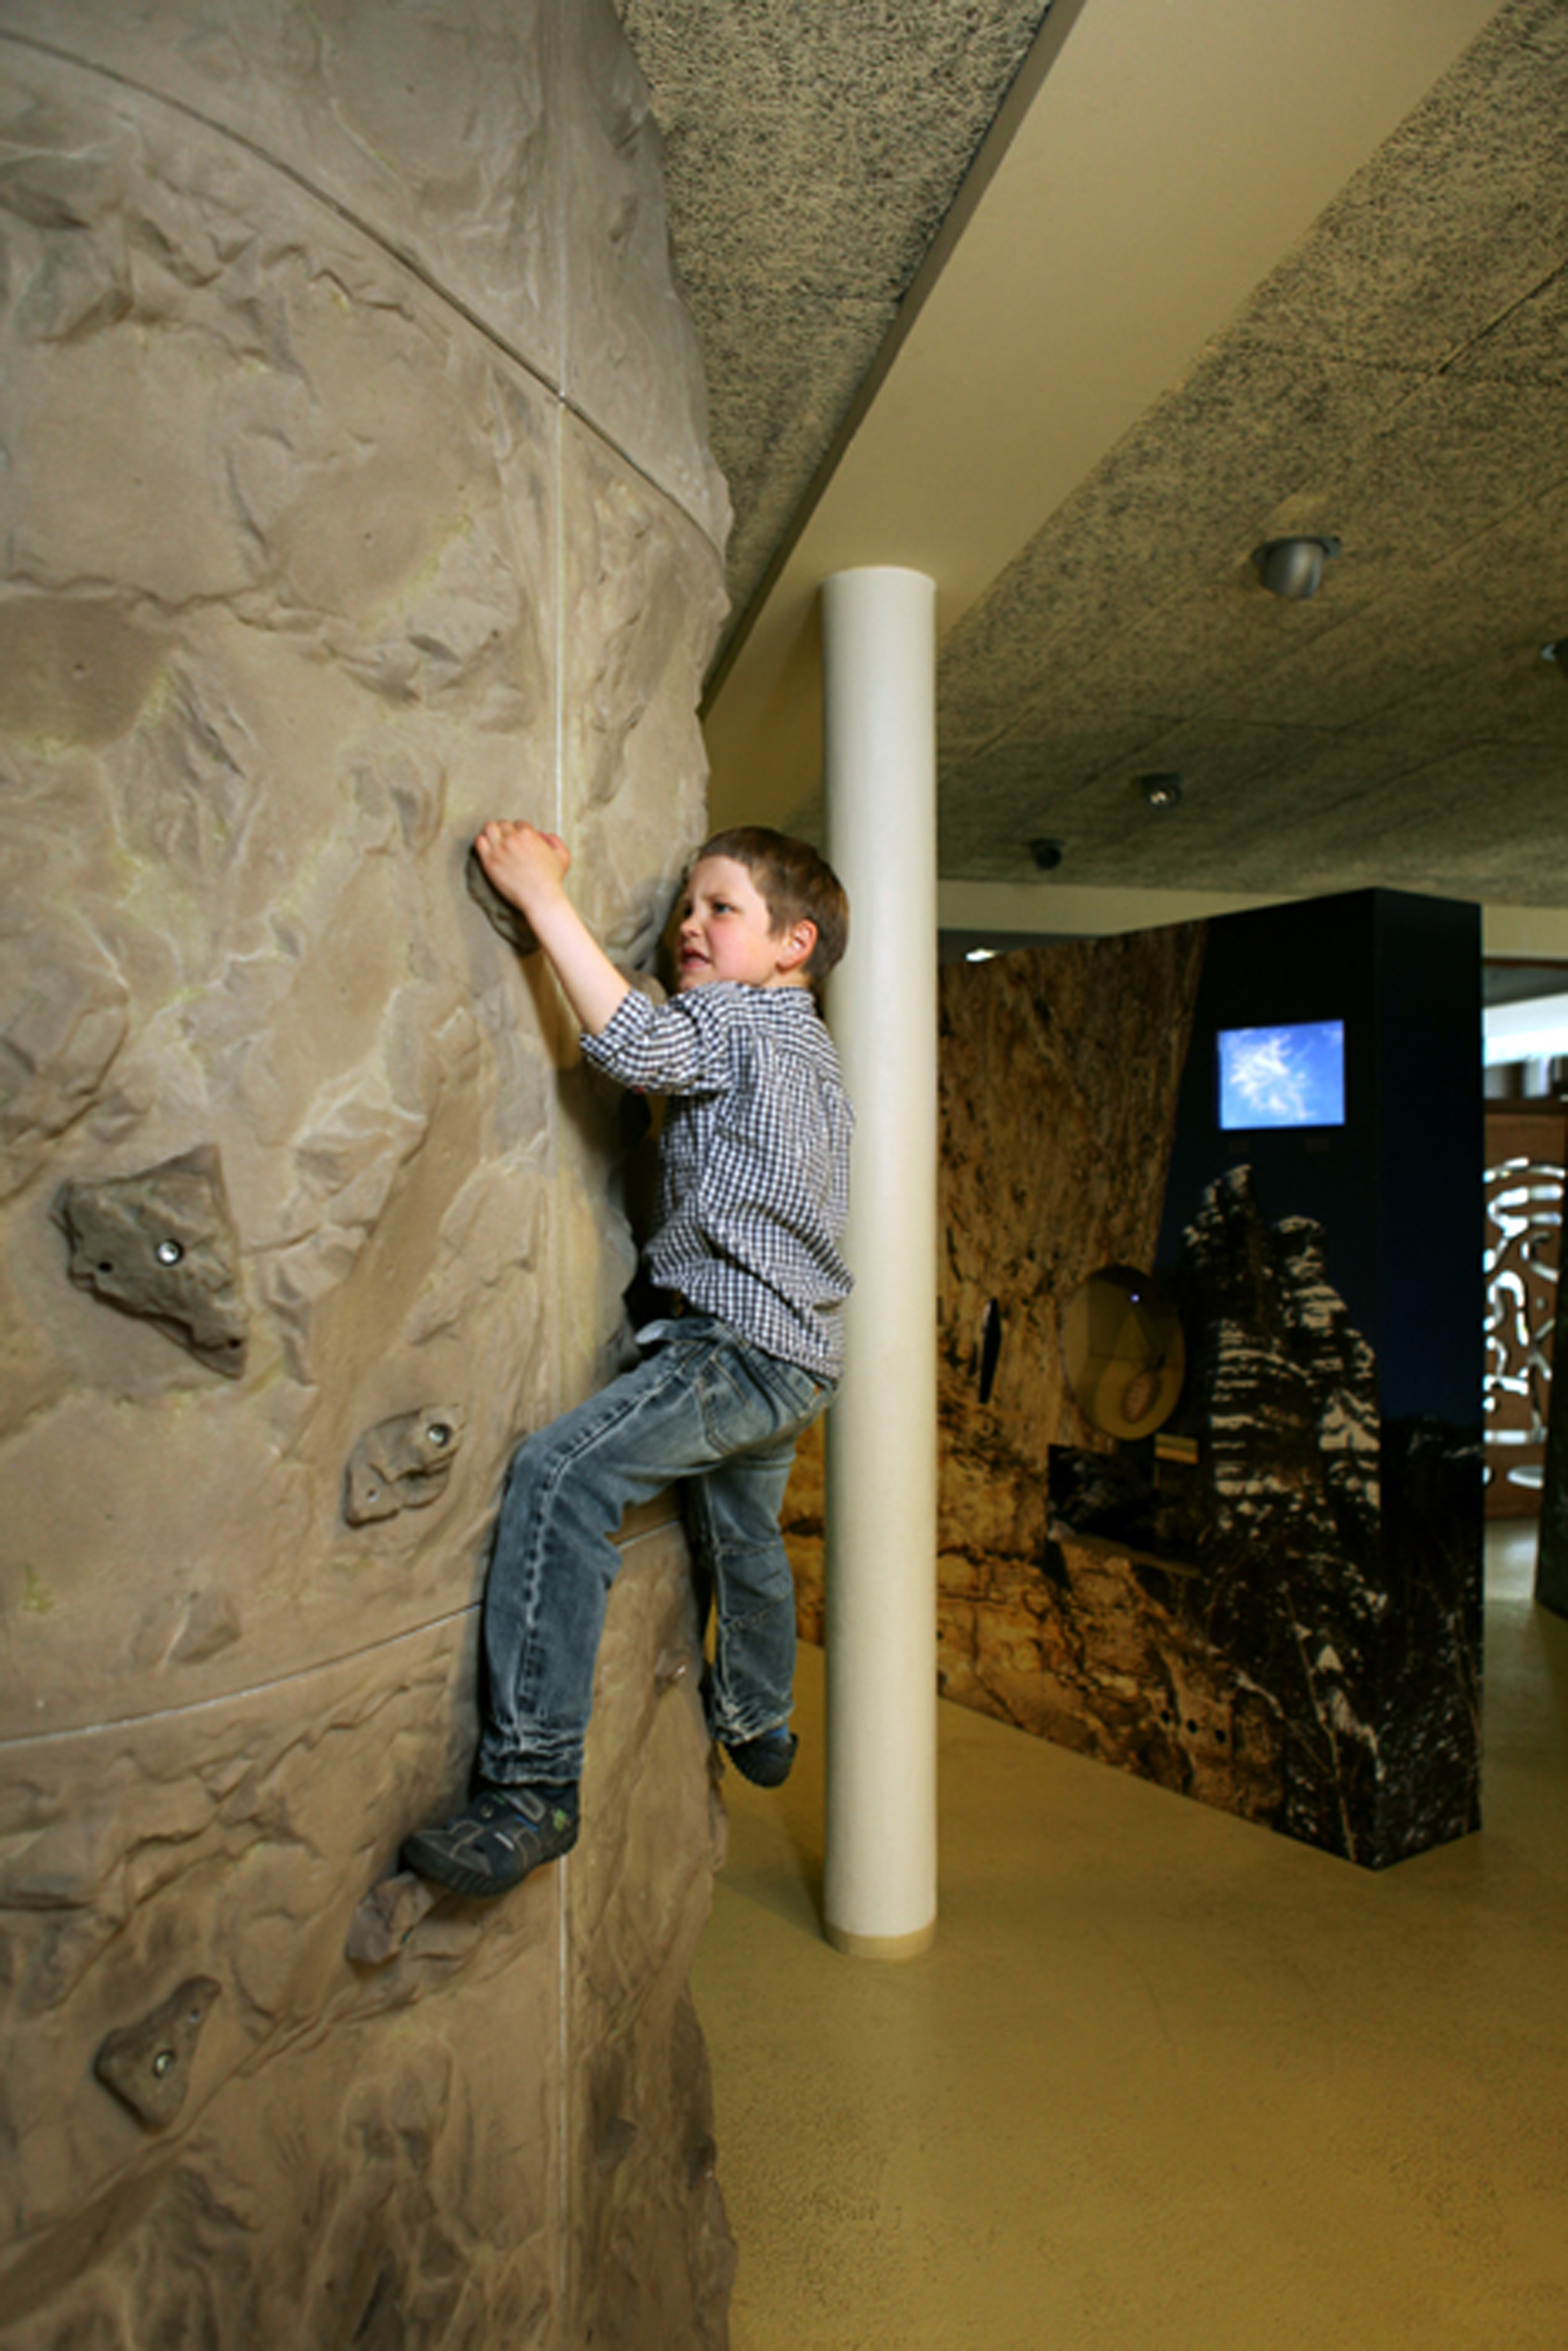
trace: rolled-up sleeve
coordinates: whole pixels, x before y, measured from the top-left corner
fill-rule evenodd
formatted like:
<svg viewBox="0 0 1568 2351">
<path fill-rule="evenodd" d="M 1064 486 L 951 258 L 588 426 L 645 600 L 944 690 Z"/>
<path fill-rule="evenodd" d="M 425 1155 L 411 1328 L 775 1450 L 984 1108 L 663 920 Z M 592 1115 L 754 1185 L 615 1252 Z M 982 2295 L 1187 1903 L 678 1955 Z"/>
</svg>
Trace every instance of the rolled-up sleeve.
<svg viewBox="0 0 1568 2351">
<path fill-rule="evenodd" d="M 716 990 L 706 989 L 656 1005 L 634 990 L 628 994 L 599 1036 L 584 1034 L 580 1040 L 584 1057 L 624 1087 L 661 1094 L 687 1095 L 717 1092 L 727 1083 L 729 1063 L 728 1026 L 716 1001 Z"/>
</svg>

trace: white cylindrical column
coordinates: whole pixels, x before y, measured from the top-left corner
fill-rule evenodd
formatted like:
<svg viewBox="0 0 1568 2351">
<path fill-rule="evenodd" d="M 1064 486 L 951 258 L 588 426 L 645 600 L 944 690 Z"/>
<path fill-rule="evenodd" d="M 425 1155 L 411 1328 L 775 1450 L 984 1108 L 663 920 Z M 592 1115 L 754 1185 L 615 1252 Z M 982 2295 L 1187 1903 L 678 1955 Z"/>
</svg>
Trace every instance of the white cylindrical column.
<svg viewBox="0 0 1568 2351">
<path fill-rule="evenodd" d="M 870 568 L 837 573 L 822 588 L 827 852 L 851 898 L 851 951 L 831 984 L 831 1020 L 857 1120 L 846 1252 L 856 1283 L 847 1308 L 847 1369 L 827 1426 L 827 1789 L 825 1909 L 829 1940 L 853 1955 L 898 1959 L 927 1948 L 936 1925 L 936 906 L 934 581 L 906 569 Z"/>
</svg>

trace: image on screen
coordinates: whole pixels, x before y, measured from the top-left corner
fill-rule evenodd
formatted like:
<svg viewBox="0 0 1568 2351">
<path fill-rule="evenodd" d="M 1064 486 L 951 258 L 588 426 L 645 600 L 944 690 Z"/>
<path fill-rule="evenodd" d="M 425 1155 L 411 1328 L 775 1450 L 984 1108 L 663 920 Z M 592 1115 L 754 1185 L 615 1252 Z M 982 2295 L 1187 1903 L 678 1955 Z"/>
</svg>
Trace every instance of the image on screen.
<svg viewBox="0 0 1568 2351">
<path fill-rule="evenodd" d="M 1343 1125 L 1344 1120 L 1343 1022 L 1337 1020 L 1218 1031 L 1219 1124 L 1222 1130 Z"/>
</svg>

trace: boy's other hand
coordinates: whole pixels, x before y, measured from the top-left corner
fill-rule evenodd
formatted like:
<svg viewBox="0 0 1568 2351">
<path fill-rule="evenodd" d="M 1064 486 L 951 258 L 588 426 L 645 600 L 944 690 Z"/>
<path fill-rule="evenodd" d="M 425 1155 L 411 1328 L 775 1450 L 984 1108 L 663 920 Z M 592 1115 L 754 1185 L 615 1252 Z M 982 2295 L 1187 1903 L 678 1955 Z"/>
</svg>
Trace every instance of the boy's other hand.
<svg viewBox="0 0 1568 2351">
<path fill-rule="evenodd" d="M 486 872 L 497 891 L 531 919 L 542 904 L 560 894 L 572 859 L 564 840 L 521 820 L 494 820 L 483 826 L 475 845 Z"/>
</svg>

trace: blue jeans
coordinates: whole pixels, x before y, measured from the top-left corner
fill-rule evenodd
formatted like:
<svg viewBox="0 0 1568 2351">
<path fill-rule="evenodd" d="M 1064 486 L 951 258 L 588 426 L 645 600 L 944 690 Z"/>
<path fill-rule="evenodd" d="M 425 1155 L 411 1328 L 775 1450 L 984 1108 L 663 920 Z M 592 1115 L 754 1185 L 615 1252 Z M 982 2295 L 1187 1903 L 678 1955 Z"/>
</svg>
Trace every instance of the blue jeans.
<svg viewBox="0 0 1568 2351">
<path fill-rule="evenodd" d="M 570 1782 L 580 1778 L 595 1663 L 610 1587 L 621 1562 L 612 1538 L 625 1510 L 686 1479 L 689 1526 L 700 1583 L 713 1593 L 716 1654 L 708 1691 L 709 1729 L 730 1746 L 783 1725 L 790 1711 L 795 1640 L 794 1590 L 778 1520 L 798 1437 L 829 1403 L 832 1389 L 802 1368 L 766 1354 L 717 1319 L 698 1313 L 648 1325 L 637 1337 L 645 1359 L 593 1397 L 522 1442 L 512 1458 L 499 1510 L 485 1604 L 486 1706 L 476 1773 L 484 1781 Z"/>
</svg>

